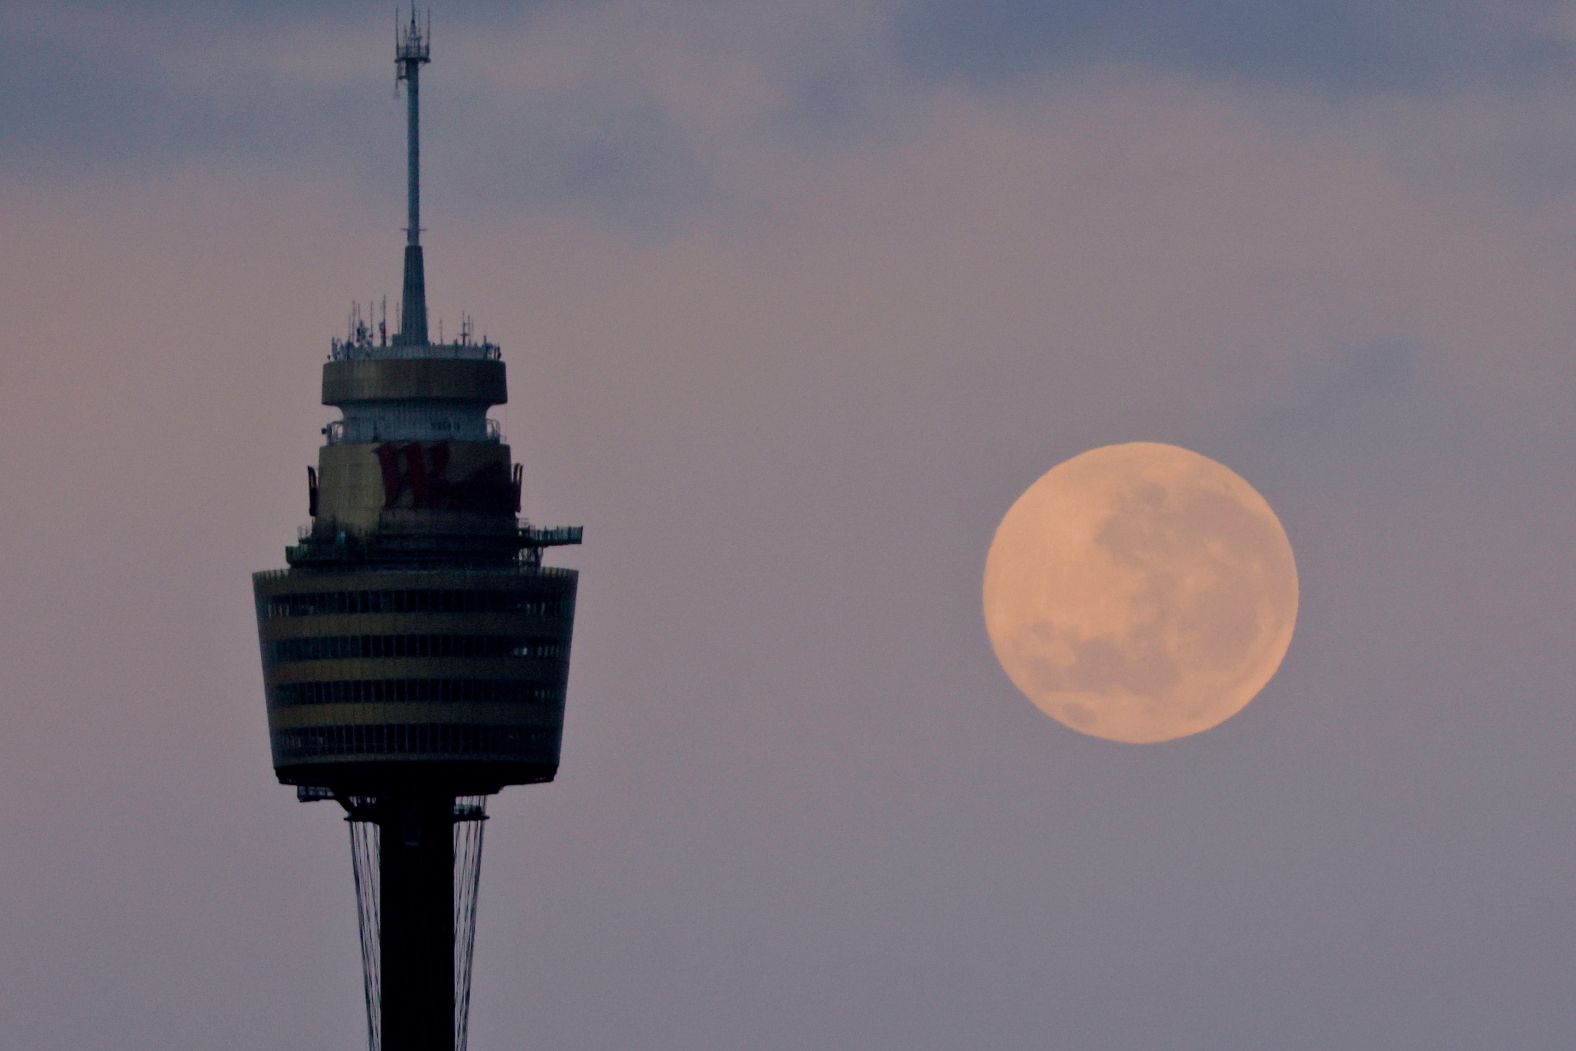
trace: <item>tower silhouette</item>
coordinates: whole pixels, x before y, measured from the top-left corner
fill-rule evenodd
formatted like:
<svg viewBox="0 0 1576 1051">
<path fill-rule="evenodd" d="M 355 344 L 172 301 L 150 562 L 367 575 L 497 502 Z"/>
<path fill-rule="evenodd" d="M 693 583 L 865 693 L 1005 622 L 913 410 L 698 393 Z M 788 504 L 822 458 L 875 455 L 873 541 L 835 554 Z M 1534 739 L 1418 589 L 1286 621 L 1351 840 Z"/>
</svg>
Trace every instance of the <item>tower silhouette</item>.
<svg viewBox="0 0 1576 1051">
<path fill-rule="evenodd" d="M 520 518 L 521 474 L 487 409 L 506 400 L 505 368 L 498 346 L 477 335 L 468 317 L 454 342 L 429 341 L 419 209 L 419 74 L 430 59 L 430 29 L 410 21 L 396 26 L 396 82 L 405 84 L 408 103 L 408 219 L 399 330 L 390 338 L 384 321 L 353 307 L 346 339 L 334 339 L 323 369 L 322 401 L 343 415 L 325 428 L 317 469 L 308 468 L 309 523 L 286 553 L 287 568 L 253 574 L 273 764 L 280 782 L 295 786 L 301 801 L 338 800 L 348 815 L 358 905 L 370 1047 L 375 1051 L 465 1048 L 485 799 L 506 786 L 551 781 L 558 767 L 577 579 L 575 571 L 542 566 L 544 548 L 580 542 L 580 527 L 541 529 Z"/>
</svg>

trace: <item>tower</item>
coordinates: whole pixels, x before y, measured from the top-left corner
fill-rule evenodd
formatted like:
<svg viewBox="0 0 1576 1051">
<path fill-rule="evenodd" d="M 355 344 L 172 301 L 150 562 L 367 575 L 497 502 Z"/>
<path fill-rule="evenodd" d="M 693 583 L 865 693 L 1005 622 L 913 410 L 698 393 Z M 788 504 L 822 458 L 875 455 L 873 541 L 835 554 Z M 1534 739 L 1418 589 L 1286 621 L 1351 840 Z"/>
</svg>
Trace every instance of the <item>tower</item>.
<svg viewBox="0 0 1576 1051">
<path fill-rule="evenodd" d="M 359 910 L 370 1045 L 373 1051 L 464 1049 L 485 801 L 506 786 L 551 781 L 558 767 L 577 574 L 541 564 L 545 547 L 580 543 L 580 527 L 541 529 L 520 518 L 521 472 L 487 410 L 506 401 L 505 367 L 498 349 L 465 320 L 455 341 L 433 343 L 428 337 L 419 206 L 419 74 L 430 59 L 430 31 L 413 14 L 396 32 L 396 81 L 407 88 L 408 217 L 399 330 L 392 336 L 355 309 L 345 340 L 333 339 L 322 377 L 322 401 L 343 415 L 325 428 L 317 468 L 308 468 L 308 524 L 286 552 L 287 568 L 253 574 L 273 766 L 302 801 L 337 800 L 347 813 Z"/>
</svg>

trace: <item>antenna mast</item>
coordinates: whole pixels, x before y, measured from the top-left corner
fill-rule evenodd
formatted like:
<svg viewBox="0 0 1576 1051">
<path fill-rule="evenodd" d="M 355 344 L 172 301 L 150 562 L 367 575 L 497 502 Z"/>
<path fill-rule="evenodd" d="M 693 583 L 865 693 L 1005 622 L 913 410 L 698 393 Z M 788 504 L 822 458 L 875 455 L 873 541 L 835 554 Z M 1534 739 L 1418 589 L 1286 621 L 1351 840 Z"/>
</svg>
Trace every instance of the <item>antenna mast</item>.
<svg viewBox="0 0 1576 1051">
<path fill-rule="evenodd" d="M 430 11 L 425 30 L 419 24 L 413 7 L 408 24 L 402 25 L 396 20 L 396 83 L 405 82 L 407 97 L 407 239 L 405 248 L 401 326 L 393 342 L 400 345 L 424 345 L 428 343 L 423 258 L 420 240 L 419 189 L 419 71 L 421 66 L 430 62 Z"/>
</svg>

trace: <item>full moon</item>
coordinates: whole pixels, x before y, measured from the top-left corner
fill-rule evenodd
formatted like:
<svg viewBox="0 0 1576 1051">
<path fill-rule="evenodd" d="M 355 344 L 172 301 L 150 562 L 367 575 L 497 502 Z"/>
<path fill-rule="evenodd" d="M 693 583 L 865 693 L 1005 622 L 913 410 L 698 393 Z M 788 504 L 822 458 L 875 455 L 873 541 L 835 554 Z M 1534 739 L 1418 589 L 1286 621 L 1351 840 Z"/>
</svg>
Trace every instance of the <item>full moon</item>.
<svg viewBox="0 0 1576 1051">
<path fill-rule="evenodd" d="M 998 526 L 986 560 L 983 588 L 984 621 L 995 654 L 1014 685 L 1045 714 L 1082 733 L 1119 742 L 1154 744 L 1214 728 L 1244 708 L 1273 677 L 1290 645 L 1298 608 L 1298 577 L 1290 543 L 1274 511 L 1256 490 L 1230 469 L 1197 453 L 1163 443 L 1130 443 L 1089 450 L 1051 469 L 1017 499 Z"/>
</svg>

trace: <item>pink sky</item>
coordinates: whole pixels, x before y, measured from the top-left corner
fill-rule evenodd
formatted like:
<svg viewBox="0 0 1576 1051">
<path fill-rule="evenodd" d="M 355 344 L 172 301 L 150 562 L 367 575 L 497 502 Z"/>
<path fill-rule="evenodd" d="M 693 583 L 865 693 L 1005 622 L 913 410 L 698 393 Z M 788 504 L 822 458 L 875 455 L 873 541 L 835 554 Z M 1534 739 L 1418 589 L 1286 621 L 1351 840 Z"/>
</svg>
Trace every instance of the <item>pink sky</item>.
<svg viewBox="0 0 1576 1051">
<path fill-rule="evenodd" d="M 1225 76 L 1113 54 L 991 81 L 913 75 L 888 44 L 900 4 L 611 5 L 551 5 L 527 18 L 440 11 L 427 90 L 428 295 L 451 329 L 465 309 L 505 348 L 513 402 L 500 411 L 537 522 L 586 524 L 581 598 L 561 781 L 497 800 L 483 877 L 472 1046 L 799 1048 L 1040 1048 L 1056 1026 L 1066 1047 L 1571 1047 L 1573 809 L 1571 663 L 1576 126 L 1569 82 L 1373 91 Z M 271 781 L 247 573 L 276 565 L 305 515 L 305 473 L 330 412 L 317 404 L 318 366 L 352 299 L 397 292 L 401 108 L 389 95 L 386 13 L 290 14 L 261 41 L 259 16 L 151 6 L 142 19 L 27 4 L 0 15 L 7 39 L 134 69 L 140 123 L 116 140 L 72 107 L 66 78 L 17 107 L 0 176 L 4 533 L 0 835 L 0 1042 L 42 1048 L 351 1046 L 361 1025 L 356 940 L 344 826 Z M 1176 441 L 1234 467 L 1279 511 L 1299 557 L 1304 605 L 1286 667 L 1258 701 L 1220 731 L 1139 751 L 1079 739 L 1038 714 L 996 669 L 978 619 L 979 568 L 999 515 L 1046 468 L 1091 446 L 1124 440 Z"/>
</svg>

